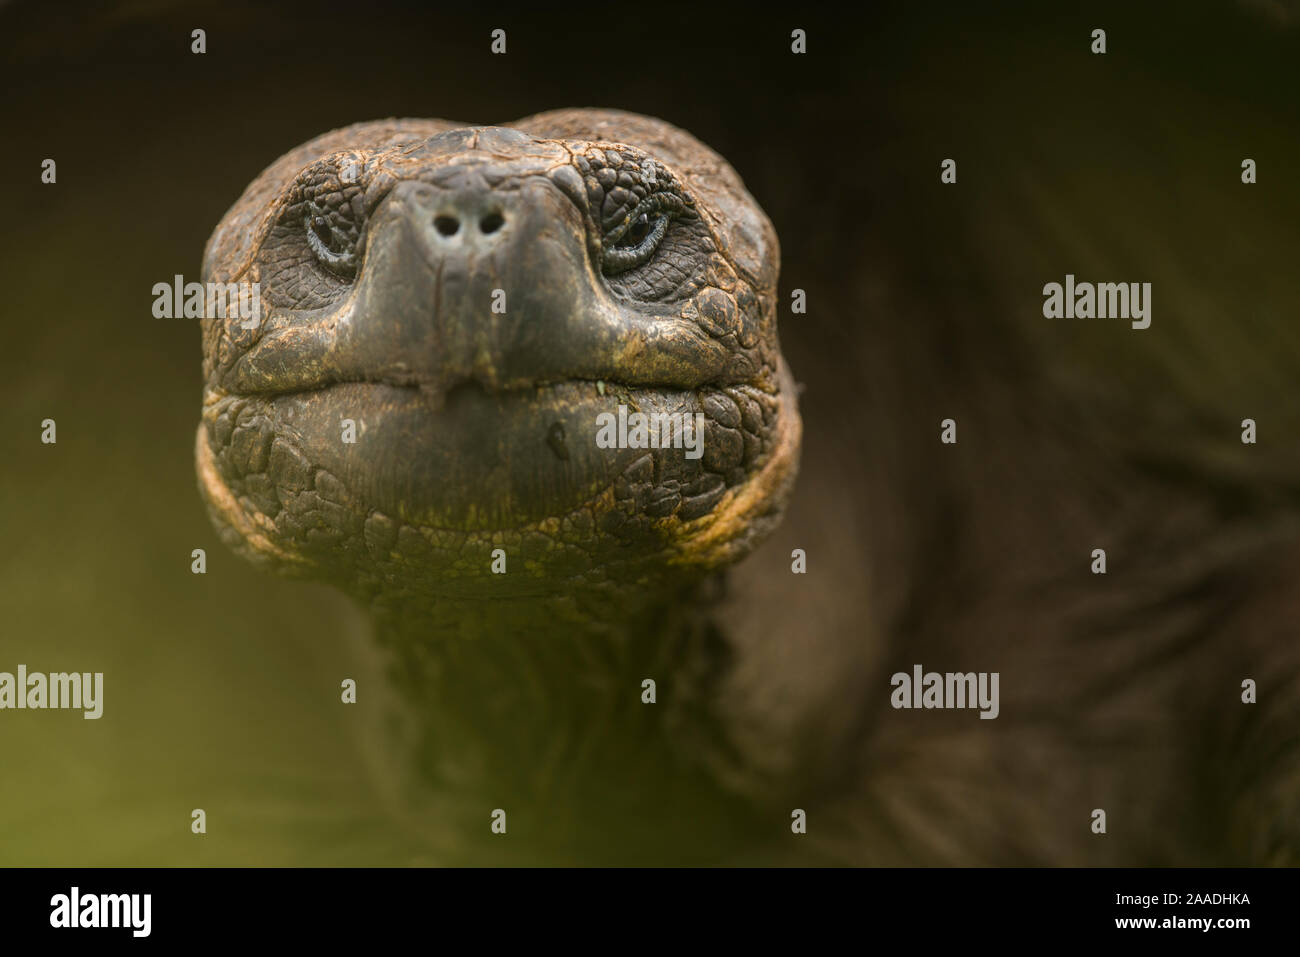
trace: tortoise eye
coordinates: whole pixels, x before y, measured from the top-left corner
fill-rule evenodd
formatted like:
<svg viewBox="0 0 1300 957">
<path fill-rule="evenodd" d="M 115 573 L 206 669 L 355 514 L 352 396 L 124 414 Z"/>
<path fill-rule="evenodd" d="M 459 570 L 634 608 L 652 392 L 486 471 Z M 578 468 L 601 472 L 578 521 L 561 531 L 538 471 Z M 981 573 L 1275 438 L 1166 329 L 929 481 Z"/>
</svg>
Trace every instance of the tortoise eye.
<svg viewBox="0 0 1300 957">
<path fill-rule="evenodd" d="M 355 240 L 348 232 L 333 225 L 328 217 L 322 213 L 309 208 L 306 217 L 306 237 L 309 246 L 319 262 L 329 270 L 343 277 L 350 277 L 355 271 Z"/>
<path fill-rule="evenodd" d="M 651 218 L 648 214 L 643 214 L 630 224 L 606 251 L 602 264 L 602 269 L 606 275 L 614 275 L 642 265 L 650 260 L 658 248 L 667 230 L 670 217 L 665 214 L 658 214 Z"/>
<path fill-rule="evenodd" d="M 311 229 L 326 250 L 336 255 L 341 254 L 343 251 L 335 240 L 333 232 L 328 223 L 323 217 L 316 216 L 311 219 Z"/>
<path fill-rule="evenodd" d="M 614 275 L 642 265 L 652 258 L 666 234 L 670 222 L 686 209 L 687 201 L 673 193 L 661 192 L 644 198 L 627 218 L 608 232 L 605 238 L 606 246 L 601 268 L 606 275 Z"/>
<path fill-rule="evenodd" d="M 648 214 L 642 214 L 633 223 L 618 245 L 623 246 L 634 246 L 639 245 L 650 231 L 651 223 Z"/>
</svg>

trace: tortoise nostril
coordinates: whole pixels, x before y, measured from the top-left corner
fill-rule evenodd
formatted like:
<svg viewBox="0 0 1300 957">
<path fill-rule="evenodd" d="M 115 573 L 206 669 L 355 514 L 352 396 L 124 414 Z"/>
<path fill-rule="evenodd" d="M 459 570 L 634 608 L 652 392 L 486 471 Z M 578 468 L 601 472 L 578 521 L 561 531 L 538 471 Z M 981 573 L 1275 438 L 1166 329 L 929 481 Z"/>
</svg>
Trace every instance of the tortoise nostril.
<svg viewBox="0 0 1300 957">
<path fill-rule="evenodd" d="M 485 234 L 490 234 L 500 229 L 504 223 L 504 217 L 498 212 L 491 212 L 483 217 L 480 223 L 480 229 Z"/>
<path fill-rule="evenodd" d="M 435 228 L 439 234 L 449 237 L 454 235 L 458 232 L 460 224 L 459 220 L 455 216 L 441 215 L 434 218 L 434 224 Z"/>
</svg>

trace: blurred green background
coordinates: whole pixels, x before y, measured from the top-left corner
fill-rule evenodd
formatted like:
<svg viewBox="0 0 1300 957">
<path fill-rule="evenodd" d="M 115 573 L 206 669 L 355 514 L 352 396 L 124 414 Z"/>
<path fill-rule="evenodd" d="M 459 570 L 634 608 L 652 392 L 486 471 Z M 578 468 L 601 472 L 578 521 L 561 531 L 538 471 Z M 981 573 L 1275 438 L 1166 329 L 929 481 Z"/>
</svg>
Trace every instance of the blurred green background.
<svg viewBox="0 0 1300 957">
<path fill-rule="evenodd" d="M 1294 508 L 1300 333 L 1297 323 L 1298 27 L 1294 6 L 1225 3 L 1152 9 L 912 4 L 859 9 L 664 13 L 658 25 L 564 5 L 513 13 L 358 5 L 139 2 L 110 5 L 11 3 L 0 8 L 3 90 L 0 165 L 7 188 L 0 256 L 4 348 L 0 355 L 0 670 L 104 671 L 104 718 L 86 722 L 78 712 L 0 712 L 0 864 L 380 864 L 423 860 L 409 834 L 389 815 L 370 743 L 382 713 L 366 682 L 355 710 L 339 705 L 339 681 L 377 675 L 360 614 L 328 589 L 263 577 L 217 542 L 197 495 L 192 459 L 201 388 L 197 324 L 151 317 L 152 285 L 179 273 L 197 281 L 204 240 L 228 207 L 262 167 L 310 136 L 347 123 L 393 115 L 498 122 L 561 106 L 610 106 L 654 114 L 689 130 L 730 159 L 776 224 L 783 251 L 781 294 L 807 289 L 810 315 L 783 318 L 783 347 L 805 391 L 806 456 L 797 501 L 769 553 L 777 558 L 812 534 L 845 559 L 801 610 L 810 630 L 840 628 L 889 600 L 890 571 L 877 575 L 870 598 L 858 571 L 883 549 L 907 557 L 897 515 L 919 507 L 937 419 L 964 396 L 976 422 L 1003 407 L 1029 438 L 1049 420 L 1075 456 L 1111 454 L 1089 442 L 1142 440 L 1188 476 L 1224 475 L 1243 509 Z M 1061 327 L 1041 319 L 1041 285 L 1071 271 L 1080 279 L 1155 282 L 1153 328 L 1140 334 L 1100 320 Z M 1032 483 L 1049 465 L 1004 439 L 1005 461 L 982 477 L 1007 508 L 1052 510 Z M 1253 413 L 1271 440 L 1245 463 L 1235 423 Z M 1099 470 L 1080 498 L 1110 504 L 1115 488 Z M 958 188 L 938 186 L 939 161 L 958 158 Z M 789 55 L 791 27 L 809 30 L 809 55 Z M 489 31 L 508 29 L 508 56 L 488 55 Z M 1242 157 L 1259 161 L 1259 186 L 1239 184 Z M 1092 27 L 1108 29 L 1110 53 L 1088 53 Z M 190 834 L 190 809 L 206 809 L 209 834 Z M 39 443 L 42 419 L 57 419 L 58 445 Z M 208 574 L 191 575 L 191 551 L 208 549 Z M 207 55 L 189 53 L 192 28 L 207 30 Z M 40 162 L 57 160 L 58 185 L 41 185 Z M 855 395 L 872 406 L 860 415 L 843 411 Z"/>
</svg>

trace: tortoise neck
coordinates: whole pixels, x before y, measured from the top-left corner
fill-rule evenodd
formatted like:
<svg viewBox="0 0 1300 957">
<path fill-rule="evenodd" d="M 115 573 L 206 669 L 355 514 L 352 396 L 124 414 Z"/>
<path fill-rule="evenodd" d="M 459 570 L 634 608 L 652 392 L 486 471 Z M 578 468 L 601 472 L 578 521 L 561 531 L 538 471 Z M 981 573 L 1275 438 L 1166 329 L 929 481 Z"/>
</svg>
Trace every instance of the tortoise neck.
<svg viewBox="0 0 1300 957">
<path fill-rule="evenodd" d="M 438 819 L 436 843 L 451 833 L 469 832 L 470 844 L 442 848 L 453 860 L 471 848 L 474 858 L 516 852 L 500 859 L 556 863 L 618 853 L 612 862 L 653 861 L 670 848 L 715 855 L 744 815 L 718 787 L 711 764 L 724 761 L 727 748 L 714 717 L 715 685 L 725 671 L 728 649 L 709 613 L 708 589 L 697 586 L 665 591 L 630 591 L 524 599 L 444 601 L 417 613 L 387 607 L 376 612 L 378 639 L 391 655 L 392 676 L 409 718 L 406 738 L 410 783 L 425 820 Z M 528 843 L 491 841 L 487 815 L 499 807 L 510 815 L 510 827 L 529 834 Z M 707 838 L 678 841 L 682 827 L 707 829 Z M 592 845 L 574 843 L 575 828 L 586 834 Z M 666 779 L 672 786 L 671 799 L 660 800 Z"/>
</svg>

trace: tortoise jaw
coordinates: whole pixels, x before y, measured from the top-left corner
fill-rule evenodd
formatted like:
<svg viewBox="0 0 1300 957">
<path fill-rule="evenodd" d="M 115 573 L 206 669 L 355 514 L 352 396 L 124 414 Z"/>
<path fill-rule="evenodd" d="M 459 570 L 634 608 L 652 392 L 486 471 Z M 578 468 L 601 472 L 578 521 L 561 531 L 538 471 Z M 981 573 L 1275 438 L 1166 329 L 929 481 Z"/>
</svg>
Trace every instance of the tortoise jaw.
<svg viewBox="0 0 1300 957">
<path fill-rule="evenodd" d="M 569 433 L 562 440 L 567 458 L 556 449 L 553 430 L 530 437 L 532 447 L 518 469 L 500 468 L 466 479 L 417 464 L 431 445 L 408 445 L 406 454 L 372 458 L 345 449 L 392 448 L 384 443 L 338 443 L 339 456 L 326 465 L 307 459 L 320 450 L 295 445 L 303 437 L 285 424 L 263 434 L 260 460 L 254 442 L 220 438 L 219 421 L 233 419 L 259 430 L 274 420 L 309 425 L 281 404 L 305 398 L 300 394 L 279 399 L 226 397 L 210 406 L 196 438 L 200 487 L 226 542 L 252 560 L 284 572 L 332 580 L 352 591 L 465 598 L 548 593 L 555 583 L 600 582 L 680 573 L 688 578 L 737 561 L 770 533 L 797 473 L 801 431 L 788 370 L 782 365 L 780 378 L 787 387 L 773 406 L 772 442 L 734 485 L 724 481 L 702 460 L 688 461 L 683 450 L 602 450 L 580 446 Z M 603 470 L 585 491 L 571 481 L 572 504 L 559 503 L 557 476 L 573 476 L 594 462 Z M 523 481 L 545 491 L 530 520 L 510 483 Z M 497 436 L 460 428 L 461 441 L 452 450 L 497 448 Z M 501 398 L 468 388 L 451 395 L 450 411 Z M 418 391 L 371 384 L 328 387 L 323 395 L 351 389 L 387 390 L 418 406 Z M 568 384 L 600 399 L 638 401 L 639 392 L 599 394 L 591 383 Z M 498 556 L 509 554 L 513 575 L 508 583 L 490 573 Z M 673 464 L 690 468 L 667 492 L 656 473 L 667 477 Z M 249 456 L 262 472 L 238 473 Z M 706 418 L 705 449 L 716 422 Z M 416 486 L 422 475 L 431 484 Z M 376 436 L 364 427 L 357 434 Z"/>
<path fill-rule="evenodd" d="M 422 527 L 487 532 L 534 523 L 584 507 L 611 493 L 615 484 L 636 462 L 649 456 L 655 473 L 689 478 L 702 472 L 702 451 L 709 448 L 707 430 L 698 435 L 701 448 L 694 452 L 683 443 L 665 448 L 600 447 L 601 424 L 633 409 L 664 423 L 696 422 L 706 409 L 697 390 L 628 388 L 611 383 L 572 381 L 515 389 L 489 389 L 466 379 L 455 389 L 440 391 L 376 382 L 340 382 L 309 390 L 272 395 L 232 396 L 211 406 L 212 435 L 219 447 L 219 417 L 241 417 L 260 432 L 256 439 L 240 439 L 240 446 L 265 447 L 265 456 L 232 451 L 223 457 L 236 484 L 264 463 L 274 486 L 310 488 L 317 471 L 334 477 L 358 505 Z M 278 459 L 271 453 L 274 446 L 283 450 Z"/>
</svg>

